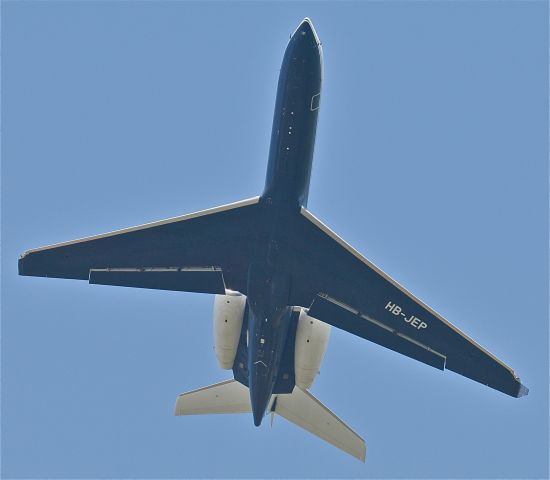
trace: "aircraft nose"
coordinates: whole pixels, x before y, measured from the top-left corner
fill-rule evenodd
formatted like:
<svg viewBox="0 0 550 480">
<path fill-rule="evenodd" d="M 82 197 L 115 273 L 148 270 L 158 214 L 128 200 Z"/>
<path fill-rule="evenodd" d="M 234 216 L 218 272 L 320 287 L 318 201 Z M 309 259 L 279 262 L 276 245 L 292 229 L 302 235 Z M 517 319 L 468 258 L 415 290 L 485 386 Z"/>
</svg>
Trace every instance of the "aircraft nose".
<svg viewBox="0 0 550 480">
<path fill-rule="evenodd" d="M 307 16 L 300 24 L 296 30 L 293 36 L 298 36 L 296 37 L 300 38 L 312 39 L 315 43 L 320 44 L 319 39 L 312 22 Z"/>
<path fill-rule="evenodd" d="M 313 31 L 312 24 L 310 19 L 306 17 L 301 23 L 298 28 L 299 33 L 302 35 L 310 34 L 314 32 Z"/>
</svg>

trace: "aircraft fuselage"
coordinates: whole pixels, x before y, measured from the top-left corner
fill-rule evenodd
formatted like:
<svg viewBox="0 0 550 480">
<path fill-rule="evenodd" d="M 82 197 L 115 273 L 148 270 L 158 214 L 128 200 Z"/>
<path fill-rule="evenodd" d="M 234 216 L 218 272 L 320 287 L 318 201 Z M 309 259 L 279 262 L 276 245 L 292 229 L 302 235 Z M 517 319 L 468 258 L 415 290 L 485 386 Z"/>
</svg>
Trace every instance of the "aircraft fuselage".
<svg viewBox="0 0 550 480">
<path fill-rule="evenodd" d="M 281 235 L 285 228 L 285 216 L 294 213 L 307 204 L 320 98 L 322 75 L 322 54 L 319 40 L 310 22 L 306 18 L 292 35 L 284 55 L 279 78 L 265 186 L 260 202 L 264 205 L 263 239 L 256 251 L 248 272 L 248 380 L 255 426 L 260 424 L 270 400 L 277 377 L 293 310 L 289 304 L 290 276 L 278 268 L 280 255 L 284 255 L 284 239 Z"/>
<path fill-rule="evenodd" d="M 320 100 L 322 77 L 322 53 L 319 40 L 309 20 L 304 20 L 292 36 L 286 49 L 280 71 L 274 115 L 265 187 L 261 198 L 268 204 L 281 205 L 298 208 L 307 205 L 310 178 Z"/>
</svg>

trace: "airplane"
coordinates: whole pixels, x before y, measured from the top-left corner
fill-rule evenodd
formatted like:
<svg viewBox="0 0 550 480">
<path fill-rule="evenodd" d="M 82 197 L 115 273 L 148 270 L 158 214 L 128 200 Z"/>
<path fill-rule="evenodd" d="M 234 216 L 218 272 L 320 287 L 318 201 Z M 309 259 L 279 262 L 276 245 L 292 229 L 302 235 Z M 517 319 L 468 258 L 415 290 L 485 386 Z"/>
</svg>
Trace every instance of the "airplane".
<svg viewBox="0 0 550 480">
<path fill-rule="evenodd" d="M 309 17 L 304 19 L 290 37 L 280 70 L 264 191 L 260 196 L 182 216 L 26 251 L 19 259 L 19 275 L 85 280 L 93 284 L 214 294 L 213 330 L 216 356 L 220 367 L 233 372 L 233 379 L 180 395 L 176 402 L 175 415 L 252 412 L 254 425 L 259 426 L 266 415 L 283 417 L 364 462 L 366 454 L 365 441 L 310 393 L 310 388 L 321 366 L 333 326 L 440 370 L 450 370 L 516 398 L 529 393 L 514 371 L 387 275 L 314 216 L 307 205 L 323 75 L 321 42 Z"/>
</svg>

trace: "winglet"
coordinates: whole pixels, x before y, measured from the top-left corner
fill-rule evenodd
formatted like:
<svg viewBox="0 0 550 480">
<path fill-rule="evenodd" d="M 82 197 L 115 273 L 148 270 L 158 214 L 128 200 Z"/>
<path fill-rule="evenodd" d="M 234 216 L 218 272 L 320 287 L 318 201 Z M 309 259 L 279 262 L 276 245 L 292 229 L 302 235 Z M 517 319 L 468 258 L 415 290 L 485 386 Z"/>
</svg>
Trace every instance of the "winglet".
<svg viewBox="0 0 550 480">
<path fill-rule="evenodd" d="M 520 384 L 517 396 L 517 398 L 525 396 L 527 396 L 529 392 L 529 388 L 528 388 L 522 384 Z"/>
</svg>

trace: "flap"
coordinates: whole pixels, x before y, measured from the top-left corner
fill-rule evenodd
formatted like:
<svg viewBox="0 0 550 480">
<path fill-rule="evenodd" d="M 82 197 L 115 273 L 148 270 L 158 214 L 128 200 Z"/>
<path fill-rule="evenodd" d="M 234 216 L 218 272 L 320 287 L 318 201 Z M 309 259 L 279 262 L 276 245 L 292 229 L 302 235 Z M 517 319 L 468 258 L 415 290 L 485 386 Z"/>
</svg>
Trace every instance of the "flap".
<svg viewBox="0 0 550 480">
<path fill-rule="evenodd" d="M 134 268 L 90 269 L 89 284 L 94 284 L 131 287 L 153 289 L 218 294 L 225 294 L 225 286 L 222 271 L 219 267 L 171 267 L 167 268 Z"/>
<path fill-rule="evenodd" d="M 319 295 L 314 301 L 307 314 L 331 325 L 349 332 L 414 359 L 444 371 L 446 357 L 423 344 L 393 329 L 378 321 L 328 297 Z"/>
</svg>

